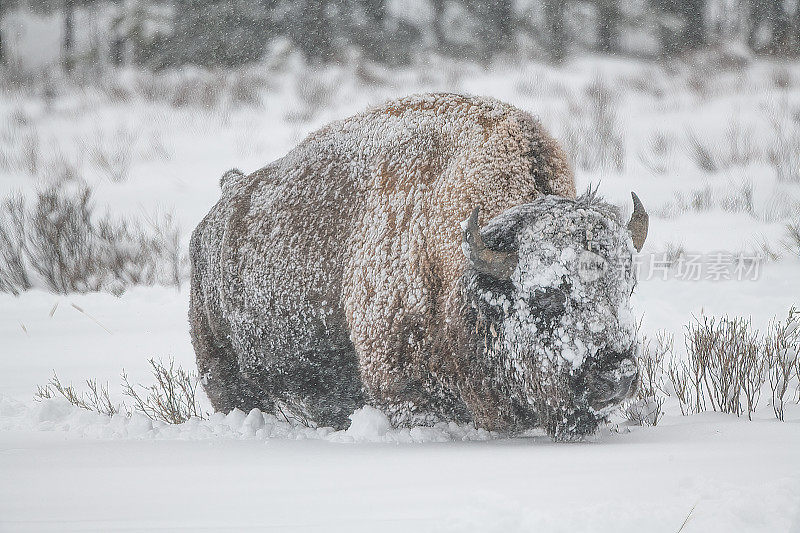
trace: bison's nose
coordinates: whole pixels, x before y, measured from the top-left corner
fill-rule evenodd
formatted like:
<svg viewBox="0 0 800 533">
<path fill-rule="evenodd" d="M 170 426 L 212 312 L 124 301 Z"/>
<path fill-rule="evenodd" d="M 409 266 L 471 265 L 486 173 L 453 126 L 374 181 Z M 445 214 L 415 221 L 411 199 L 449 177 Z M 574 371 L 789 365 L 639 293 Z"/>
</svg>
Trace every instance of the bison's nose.
<svg viewBox="0 0 800 533">
<path fill-rule="evenodd" d="M 595 409 L 600 409 L 614 405 L 632 394 L 638 375 L 638 371 L 635 361 L 630 358 L 620 359 L 619 365 L 611 369 L 591 371 L 586 377 L 589 394 L 590 405 Z"/>
</svg>

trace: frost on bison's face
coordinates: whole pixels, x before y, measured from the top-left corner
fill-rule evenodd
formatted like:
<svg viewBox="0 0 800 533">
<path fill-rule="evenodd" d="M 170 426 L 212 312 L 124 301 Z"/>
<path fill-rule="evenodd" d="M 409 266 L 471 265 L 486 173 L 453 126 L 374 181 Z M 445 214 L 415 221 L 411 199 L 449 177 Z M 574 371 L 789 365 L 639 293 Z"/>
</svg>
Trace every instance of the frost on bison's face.
<svg viewBox="0 0 800 533">
<path fill-rule="evenodd" d="M 501 370 L 497 381 L 502 381 L 517 405 L 516 424 L 520 429 L 533 423 L 544 428 L 556 439 L 563 440 L 591 433 L 612 409 L 635 392 L 637 380 L 635 321 L 630 308 L 630 297 L 636 284 L 632 261 L 634 249 L 629 230 L 621 220 L 616 208 L 599 200 L 591 192 L 575 200 L 550 195 L 512 209 L 496 217 L 481 231 L 477 231 L 476 214 L 465 224 L 465 253 L 471 261 L 463 279 L 467 320 L 478 334 L 477 349 L 484 352 L 489 367 Z"/>
</svg>

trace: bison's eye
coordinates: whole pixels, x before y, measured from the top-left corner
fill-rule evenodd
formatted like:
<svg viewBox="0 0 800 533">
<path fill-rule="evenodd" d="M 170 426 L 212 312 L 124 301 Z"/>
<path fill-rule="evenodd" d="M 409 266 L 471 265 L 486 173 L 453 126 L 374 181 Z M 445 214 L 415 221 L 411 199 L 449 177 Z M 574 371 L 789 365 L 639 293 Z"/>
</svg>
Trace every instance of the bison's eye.
<svg viewBox="0 0 800 533">
<path fill-rule="evenodd" d="M 565 312 L 566 306 L 566 293 L 559 288 L 546 288 L 548 289 L 538 290 L 529 298 L 529 306 L 537 324 L 545 334 L 551 334 Z"/>
<path fill-rule="evenodd" d="M 566 297 L 565 293 L 559 288 L 548 288 L 541 290 L 537 290 L 529 301 L 529 306 L 537 310 L 550 318 L 560 317 L 565 311 Z"/>
</svg>

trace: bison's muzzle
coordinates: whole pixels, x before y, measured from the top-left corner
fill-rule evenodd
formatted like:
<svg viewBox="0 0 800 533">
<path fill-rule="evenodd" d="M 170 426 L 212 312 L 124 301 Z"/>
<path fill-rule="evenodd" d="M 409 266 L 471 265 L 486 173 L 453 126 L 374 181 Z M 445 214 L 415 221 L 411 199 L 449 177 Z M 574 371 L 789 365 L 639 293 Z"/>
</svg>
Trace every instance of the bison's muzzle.
<svg viewBox="0 0 800 533">
<path fill-rule="evenodd" d="M 638 369 L 635 361 L 631 356 L 613 357 L 609 358 L 616 363 L 610 368 L 596 368 L 588 371 L 584 379 L 585 384 L 587 388 L 589 404 L 592 409 L 599 412 L 610 406 L 616 406 L 623 400 L 632 396 L 638 383 Z"/>
</svg>

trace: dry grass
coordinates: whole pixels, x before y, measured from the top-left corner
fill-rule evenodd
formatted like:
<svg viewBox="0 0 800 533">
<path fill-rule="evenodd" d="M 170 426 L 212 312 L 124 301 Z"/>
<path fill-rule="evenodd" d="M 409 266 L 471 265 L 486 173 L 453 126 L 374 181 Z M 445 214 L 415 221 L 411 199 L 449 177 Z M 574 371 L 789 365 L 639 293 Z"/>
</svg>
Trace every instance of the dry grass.
<svg viewBox="0 0 800 533">
<path fill-rule="evenodd" d="M 786 226 L 786 233 L 784 239 L 780 242 L 786 250 L 788 252 L 796 258 L 800 258 L 800 220 L 790 221 Z"/>
<path fill-rule="evenodd" d="M 766 151 L 768 162 L 773 168 L 778 181 L 793 182 L 800 182 L 800 108 L 790 106 L 788 99 L 784 98 L 779 101 L 777 106 L 768 107 L 766 113 L 773 132 Z"/>
<path fill-rule="evenodd" d="M 709 407 L 714 411 L 735 414 L 739 416 L 746 413 L 749 419 L 759 400 L 761 388 L 765 381 L 767 367 L 757 330 L 753 329 L 750 322 L 741 318 L 728 318 L 716 319 L 703 316 L 687 326 L 686 337 L 686 344 L 695 392 L 695 406 L 698 411 Z"/>
<path fill-rule="evenodd" d="M 800 313 L 793 307 L 785 321 L 773 321 L 763 335 L 749 321 L 739 317 L 718 319 L 701 316 L 687 325 L 685 339 L 688 359 L 670 360 L 666 366 L 666 374 L 684 415 L 709 410 L 746 416 L 750 419 L 758 406 L 765 383 L 768 381 L 772 392 L 772 405 L 777 419 L 783 420 L 784 407 L 792 379 L 800 379 L 798 359 L 800 350 Z"/>
<path fill-rule="evenodd" d="M 205 414 L 202 410 L 197 398 L 198 379 L 196 374 L 185 370 L 170 359 L 168 363 L 150 358 L 151 373 L 155 381 L 152 385 L 135 385 L 130 382 L 126 373 L 122 372 L 122 394 L 131 400 L 133 406 L 129 406 L 124 403 L 116 404 L 111 400 L 108 384 L 99 385 L 95 379 L 86 379 L 87 391 L 78 392 L 73 385 L 63 385 L 56 372 L 47 384 L 39 387 L 34 399 L 41 400 L 60 396 L 76 407 L 109 416 L 122 412 L 129 416 L 138 411 L 152 420 L 173 424 L 180 424 L 193 417 L 205 418 Z"/>
<path fill-rule="evenodd" d="M 673 358 L 674 337 L 663 330 L 657 332 L 653 341 L 643 337 L 639 363 L 640 380 L 636 399 L 628 404 L 625 409 L 625 414 L 628 420 L 639 425 L 656 426 L 663 416 L 663 406 L 668 395 L 666 385 L 666 364 Z"/>
<path fill-rule="evenodd" d="M 137 140 L 137 135 L 133 132 L 124 127 L 120 127 L 113 134 L 109 135 L 97 132 L 94 141 L 84 148 L 94 166 L 100 170 L 109 181 L 119 183 L 127 180 L 132 162 L 132 149 Z"/>
<path fill-rule="evenodd" d="M 562 132 L 560 138 L 575 167 L 587 171 L 602 170 L 620 172 L 624 170 L 625 162 L 625 145 L 624 130 L 619 117 L 619 96 L 604 79 L 598 78 L 585 88 L 585 93 L 577 97 L 570 94 L 568 111 L 561 119 Z"/>
<path fill-rule="evenodd" d="M 55 371 L 48 384 L 39 387 L 34 399 L 40 400 L 52 398 L 57 396 L 61 396 L 74 406 L 87 410 L 92 411 L 108 416 L 112 416 L 120 411 L 120 407 L 114 404 L 111 400 L 107 383 L 99 385 L 96 379 L 87 379 L 85 382 L 88 390 L 78 393 L 72 385 L 63 385 Z"/>
<path fill-rule="evenodd" d="M 151 358 L 149 362 L 155 383 L 151 385 L 132 385 L 124 371 L 122 375 L 123 387 L 123 394 L 133 401 L 133 410 L 140 412 L 152 420 L 158 420 L 172 424 L 180 424 L 193 417 L 203 418 L 202 410 L 196 396 L 198 384 L 197 376 L 193 373 L 186 371 L 179 366 L 175 366 L 174 361 L 170 360 L 168 364 Z"/>
<path fill-rule="evenodd" d="M 637 156 L 639 160 L 648 170 L 655 175 L 664 175 L 675 166 L 675 155 L 677 143 L 673 136 L 661 131 L 656 131 L 649 137 L 645 147 L 638 152 Z"/>
<path fill-rule="evenodd" d="M 755 161 L 759 161 L 764 159 L 765 150 L 757 144 L 755 130 L 752 126 L 742 124 L 738 117 L 734 116 L 730 120 L 722 137 L 716 137 L 712 140 L 701 139 L 691 128 L 687 128 L 684 150 L 689 159 L 699 168 L 709 173 L 715 173 L 738 166 L 743 166 Z"/>
<path fill-rule="evenodd" d="M 797 308 L 793 307 L 784 321 L 773 321 L 770 325 L 764 341 L 765 356 L 768 366 L 768 377 L 772 398 L 772 405 L 776 417 L 783 422 L 785 413 L 786 396 L 793 376 L 800 379 L 800 312 Z"/>
<path fill-rule="evenodd" d="M 737 185 L 729 183 L 722 187 L 708 184 L 700 188 L 687 192 L 675 192 L 672 200 L 653 211 L 659 216 L 666 218 L 671 218 L 687 212 L 705 212 L 715 209 L 720 209 L 727 212 L 738 213 L 745 213 L 755 217 L 757 215 L 754 202 L 754 186 L 750 181 Z"/>
</svg>

